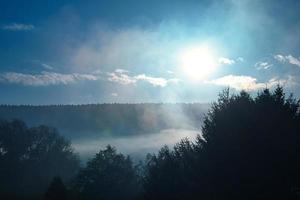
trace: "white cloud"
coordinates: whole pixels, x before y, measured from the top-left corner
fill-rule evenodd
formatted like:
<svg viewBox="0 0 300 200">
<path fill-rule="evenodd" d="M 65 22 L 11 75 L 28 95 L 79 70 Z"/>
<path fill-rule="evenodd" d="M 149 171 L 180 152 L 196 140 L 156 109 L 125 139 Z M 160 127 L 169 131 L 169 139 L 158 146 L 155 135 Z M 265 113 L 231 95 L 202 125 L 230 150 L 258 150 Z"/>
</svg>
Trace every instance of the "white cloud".
<svg viewBox="0 0 300 200">
<path fill-rule="evenodd" d="M 118 93 L 114 93 L 116 92 L 112 93 L 111 92 L 111 96 L 116 97 L 118 96 Z"/>
<path fill-rule="evenodd" d="M 135 84 L 138 81 L 145 81 L 149 83 L 155 87 L 159 86 L 160 87 L 164 87 L 168 85 L 170 83 L 176 83 L 180 82 L 180 80 L 175 78 L 170 79 L 166 79 L 161 77 L 156 77 L 148 76 L 144 74 L 140 74 L 135 76 L 132 76 L 128 75 L 129 71 L 121 69 L 118 69 L 111 73 L 107 73 L 108 77 L 108 80 L 112 82 L 116 82 L 123 85 Z"/>
<path fill-rule="evenodd" d="M 278 84 L 285 85 L 285 86 L 289 85 L 294 84 L 294 81 L 292 76 L 288 76 L 288 78 L 287 79 L 283 79 L 273 78 L 266 82 L 258 82 L 256 78 L 249 76 L 242 76 L 228 75 L 214 80 L 208 81 L 205 82 L 207 83 L 222 86 L 226 86 L 233 88 L 237 90 L 249 90 L 247 91 L 262 89 L 268 87 L 268 88 L 273 87 Z"/>
<path fill-rule="evenodd" d="M 275 55 L 274 58 L 275 59 L 279 61 L 280 62 L 285 62 L 286 61 L 285 56 L 278 54 L 279 55 Z"/>
<path fill-rule="evenodd" d="M 30 31 L 34 29 L 35 27 L 34 25 L 30 24 L 23 24 L 17 23 L 14 23 L 10 24 L 2 26 L 2 30 L 13 31 Z"/>
<path fill-rule="evenodd" d="M 300 59 L 295 57 L 291 55 L 286 55 L 286 56 L 278 54 L 279 55 L 275 55 L 274 58 L 274 59 L 278 60 L 278 61 L 283 63 L 287 62 L 293 65 L 295 65 L 299 67 L 300 67 Z"/>
<path fill-rule="evenodd" d="M 258 70 L 264 69 L 268 69 L 272 66 L 274 65 L 267 62 L 264 62 L 260 61 L 256 63 L 255 64 L 255 68 Z"/>
<path fill-rule="evenodd" d="M 220 57 L 219 59 L 219 63 L 221 64 L 230 65 L 235 64 L 235 60 L 224 57 Z"/>
<path fill-rule="evenodd" d="M 163 78 L 159 78 L 147 76 L 145 74 L 141 74 L 134 77 L 137 80 L 143 80 L 148 82 L 154 86 L 166 87 L 165 86 L 167 85 L 168 81 L 168 80 Z"/>
<path fill-rule="evenodd" d="M 129 71 L 128 70 L 120 69 L 116 69 L 115 72 L 120 73 L 129 73 Z"/>
<path fill-rule="evenodd" d="M 296 58 L 291 55 L 287 55 L 289 56 L 286 56 L 286 58 L 290 64 L 296 65 L 296 66 L 300 67 L 300 59 Z"/>
<path fill-rule="evenodd" d="M 108 73 L 106 74 L 110 77 L 108 77 L 108 80 L 112 82 L 116 82 L 123 85 L 127 85 L 136 83 L 137 80 L 136 80 L 132 77 L 124 73 L 121 73 L 117 71 L 114 72 L 110 73 Z"/>
<path fill-rule="evenodd" d="M 13 84 L 20 84 L 30 86 L 40 86 L 57 85 L 61 84 L 66 85 L 72 83 L 85 80 L 94 81 L 99 79 L 100 78 L 96 76 L 91 74 L 79 74 L 75 73 L 69 74 L 65 74 L 50 72 L 43 72 L 39 74 L 28 74 L 12 72 L 8 72 L 0 74 L 0 82 L 4 83 Z"/>
</svg>

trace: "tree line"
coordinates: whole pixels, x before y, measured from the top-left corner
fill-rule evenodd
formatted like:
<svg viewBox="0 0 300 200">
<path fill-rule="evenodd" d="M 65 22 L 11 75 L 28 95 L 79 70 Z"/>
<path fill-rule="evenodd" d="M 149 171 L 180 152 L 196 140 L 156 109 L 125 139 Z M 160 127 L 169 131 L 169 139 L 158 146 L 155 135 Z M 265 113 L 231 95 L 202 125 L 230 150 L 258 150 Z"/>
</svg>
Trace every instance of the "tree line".
<svg viewBox="0 0 300 200">
<path fill-rule="evenodd" d="M 165 104 L 161 103 L 145 103 L 143 104 L 100 104 L 78 105 L 44 105 L 40 106 L 22 105 L 0 105 L 0 118 L 9 120 L 10 119 L 21 119 L 31 126 L 37 126 L 41 124 L 57 128 L 61 133 L 69 138 L 73 138 L 85 136 L 89 136 L 94 134 L 111 135 L 115 136 L 120 135 L 128 135 L 152 133 L 165 129 L 179 129 L 184 128 L 199 127 L 199 121 L 203 121 L 203 115 L 208 109 L 208 104 L 192 103 L 183 103 L 173 104 L 169 103 Z"/>
<path fill-rule="evenodd" d="M 12 198 L 60 199 L 144 199 L 148 200 L 161 199 L 280 199 L 299 199 L 300 189 L 300 116 L 299 111 L 300 101 L 291 95 L 286 96 L 282 87 L 278 86 L 273 92 L 267 89 L 260 92 L 254 97 L 243 91 L 237 94 L 231 94 L 228 89 L 220 93 L 218 100 L 214 103 L 205 118 L 202 128 L 202 135 L 198 135 L 195 141 L 184 139 L 171 148 L 166 146 L 161 148 L 157 154 L 148 154 L 143 162 L 137 164 L 133 163 L 130 157 L 118 152 L 114 147 L 108 146 L 100 151 L 84 165 L 79 165 L 79 159 L 68 141 L 59 135 L 55 129 L 43 126 L 32 128 L 28 128 L 22 121 L 1 121 L 0 126 L 0 197 Z"/>
</svg>

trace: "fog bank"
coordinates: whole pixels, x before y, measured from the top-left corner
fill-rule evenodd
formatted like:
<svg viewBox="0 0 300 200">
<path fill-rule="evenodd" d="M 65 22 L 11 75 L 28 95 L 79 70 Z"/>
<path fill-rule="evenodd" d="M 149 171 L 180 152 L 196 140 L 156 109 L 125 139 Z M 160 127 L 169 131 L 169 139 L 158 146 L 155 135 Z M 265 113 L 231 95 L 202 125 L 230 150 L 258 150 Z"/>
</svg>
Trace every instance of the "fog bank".
<svg viewBox="0 0 300 200">
<path fill-rule="evenodd" d="M 200 130 L 174 129 L 166 129 L 156 133 L 144 135 L 130 136 L 102 137 L 90 139 L 83 139 L 73 140 L 72 145 L 79 154 L 82 160 L 86 160 L 90 158 L 100 150 L 109 144 L 117 148 L 119 152 L 132 156 L 134 160 L 144 159 L 144 156 L 148 153 L 156 153 L 162 146 L 167 145 L 171 147 L 182 139 L 187 138 L 193 141 L 198 134 L 202 134 Z"/>
</svg>

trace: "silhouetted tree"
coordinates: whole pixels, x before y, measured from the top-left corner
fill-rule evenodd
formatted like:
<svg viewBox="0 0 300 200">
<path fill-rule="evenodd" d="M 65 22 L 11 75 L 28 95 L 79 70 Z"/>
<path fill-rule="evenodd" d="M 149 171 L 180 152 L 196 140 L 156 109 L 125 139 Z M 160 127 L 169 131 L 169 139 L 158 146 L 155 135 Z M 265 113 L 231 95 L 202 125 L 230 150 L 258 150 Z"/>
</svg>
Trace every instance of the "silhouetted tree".
<svg viewBox="0 0 300 200">
<path fill-rule="evenodd" d="M 201 136 L 193 143 L 182 141 L 172 151 L 164 147 L 157 156 L 151 156 L 146 167 L 146 173 L 144 179 L 144 195 L 146 199 L 273 199 L 294 199 L 299 191 L 300 179 L 300 132 L 299 101 L 292 96 L 286 97 L 282 88 L 278 86 L 273 93 L 266 89 L 258 93 L 254 99 L 247 92 L 243 91 L 235 95 L 231 95 L 228 89 L 221 93 L 217 102 L 212 104 L 211 109 L 205 118 Z"/>
<path fill-rule="evenodd" d="M 71 178 L 76 172 L 79 166 L 79 161 L 77 156 L 73 151 L 70 142 L 58 134 L 59 133 L 55 129 L 43 126 L 28 128 L 24 122 L 17 120 L 10 121 L 0 121 L 0 192 L 0 196 L 26 196 L 34 194 L 40 195 L 45 191 L 49 183 L 54 176 L 59 176 L 66 180 Z"/>
<path fill-rule="evenodd" d="M 54 177 L 47 190 L 45 194 L 44 200 L 67 200 L 68 194 L 68 192 L 65 186 L 60 177 Z"/>
<path fill-rule="evenodd" d="M 79 173 L 74 182 L 74 189 L 79 193 L 79 199 L 99 199 L 103 200 L 110 199 L 133 199 L 137 198 L 138 193 L 139 189 L 136 172 L 134 167 L 130 158 L 116 152 L 116 149 L 108 145 L 105 150 L 100 150 L 95 156 L 94 158 L 87 162 L 86 167 L 80 170 Z"/>
<path fill-rule="evenodd" d="M 116 152 L 115 148 L 108 146 L 104 150 L 100 150 L 78 173 L 73 182 L 71 193 L 71 199 L 139 199 L 140 188 L 138 174 L 142 179 L 142 198 L 147 200 L 158 199 L 207 199 L 211 200 L 228 199 L 297 199 L 300 189 L 300 116 L 299 112 L 300 102 L 291 95 L 286 97 L 282 87 L 278 86 L 274 91 L 266 89 L 258 93 L 256 97 L 252 97 L 249 93 L 242 91 L 238 94 L 230 94 L 229 89 L 223 91 L 206 116 L 202 128 L 202 135 L 198 136 L 195 142 L 184 139 L 171 149 L 163 147 L 157 155 L 148 155 L 143 170 L 138 170 L 134 167 L 130 158 Z M 68 193 L 62 182 L 73 176 L 78 166 L 78 158 L 74 153 L 69 142 L 59 135 L 56 130 L 45 126 L 29 128 L 21 121 L 16 120 L 9 122 L 0 120 L 0 198 L 5 199 L 44 191 L 52 178 L 57 175 L 63 179 L 55 178 L 51 183 L 45 196 L 49 199 L 66 199 Z M 112 104 L 101 107 L 105 112 L 114 109 Z M 165 122 L 152 122 L 163 127 Z M 131 120 L 119 122 L 127 124 Z M 89 110 L 94 106 L 88 106 Z M 110 113 L 114 117 L 116 113 Z M 122 114 L 116 118 L 122 118 Z"/>
<path fill-rule="evenodd" d="M 211 110 L 204 122 L 202 130 L 205 141 L 203 150 L 208 154 L 209 169 L 204 169 L 209 175 L 207 181 L 209 184 L 210 198 L 218 199 L 225 196 L 231 199 L 287 199 L 293 196 L 291 189 L 300 184 L 300 159 L 299 155 L 300 151 L 299 112 L 299 102 L 291 96 L 286 98 L 284 93 L 282 87 L 278 86 L 273 93 L 266 89 L 259 93 L 256 98 L 252 98 L 249 94 L 243 91 L 238 95 L 229 95 L 226 92 L 221 95 L 217 103 L 213 105 Z"/>
</svg>

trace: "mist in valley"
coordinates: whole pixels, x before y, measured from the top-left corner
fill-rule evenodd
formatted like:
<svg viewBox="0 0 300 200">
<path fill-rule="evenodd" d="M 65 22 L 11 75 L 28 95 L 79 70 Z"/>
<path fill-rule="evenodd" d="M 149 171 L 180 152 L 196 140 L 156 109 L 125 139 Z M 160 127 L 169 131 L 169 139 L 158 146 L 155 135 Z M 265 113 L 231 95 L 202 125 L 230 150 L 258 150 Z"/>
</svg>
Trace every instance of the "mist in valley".
<svg viewBox="0 0 300 200">
<path fill-rule="evenodd" d="M 157 153 L 159 149 L 165 145 L 172 147 L 181 140 L 185 138 L 189 139 L 190 141 L 194 141 L 198 135 L 202 135 L 200 130 L 184 129 L 167 129 L 161 131 L 157 133 L 153 133 L 144 135 L 131 136 L 101 137 L 102 136 L 92 138 L 80 139 L 74 139 L 72 142 L 74 148 L 80 155 L 81 159 L 85 161 L 90 158 L 97 153 L 100 149 L 104 149 L 107 145 L 111 145 L 117 148 L 119 152 L 129 155 L 136 161 L 142 161 L 148 153 Z"/>
<path fill-rule="evenodd" d="M 60 134 L 71 141 L 73 147 L 80 157 L 83 164 L 99 151 L 109 145 L 116 147 L 118 151 L 130 156 L 136 161 L 144 160 L 147 153 L 156 153 L 162 147 L 166 145 L 171 147 L 182 139 L 187 138 L 193 141 L 199 133 L 201 136 L 201 128 L 204 117 L 209 108 L 209 104 L 193 103 L 164 104 L 147 103 L 143 104 L 102 104 L 80 105 L 60 105 L 38 106 L 23 105 L 17 106 L 4 105 L 0 106 L 0 118 L 7 120 L 18 119 L 22 120 L 30 126 L 46 125 L 57 129 Z"/>
<path fill-rule="evenodd" d="M 267 200 L 300 200 L 300 0 L 98 0 L 85 1 L 81 0 L 0 0 L 0 200 L 203 200 Z"/>
<path fill-rule="evenodd" d="M 101 199 L 130 199 L 165 199 L 177 199 L 178 195 L 184 199 L 196 199 L 203 194 L 205 200 L 211 197 L 210 190 L 219 199 L 224 196 L 231 196 L 235 191 L 240 192 L 231 199 L 237 199 L 249 193 L 249 189 L 242 184 L 236 184 L 244 180 L 251 180 L 256 184 L 250 196 L 259 197 L 262 187 L 269 185 L 264 189 L 267 199 L 297 199 L 298 195 L 296 185 L 299 179 L 299 120 L 300 101 L 290 95 L 286 97 L 282 87 L 278 86 L 273 92 L 266 88 L 255 97 L 244 91 L 237 94 L 230 94 L 228 89 L 219 94 L 219 99 L 209 107 L 207 104 L 113 104 L 57 106 L 0 106 L 0 116 L 5 119 L 0 121 L 0 164 L 1 174 L 0 185 L 4 188 L 1 195 L 5 197 L 37 199 L 43 197 L 51 199 L 91 199 L 100 194 Z M 282 177 L 289 181 L 282 183 Z M 228 188 L 228 184 L 236 186 Z M 280 198 L 267 198 L 278 196 Z M 288 196 L 293 198 L 282 198 Z M 275 196 L 274 191 L 278 191 Z"/>
</svg>

